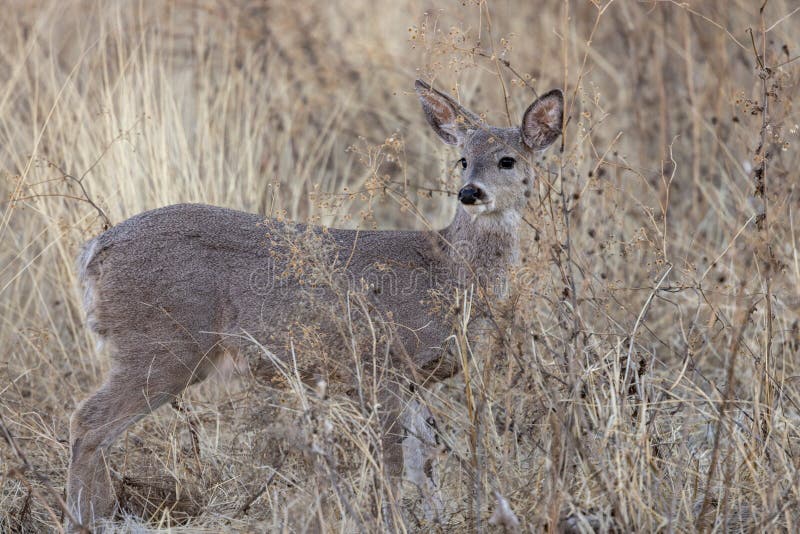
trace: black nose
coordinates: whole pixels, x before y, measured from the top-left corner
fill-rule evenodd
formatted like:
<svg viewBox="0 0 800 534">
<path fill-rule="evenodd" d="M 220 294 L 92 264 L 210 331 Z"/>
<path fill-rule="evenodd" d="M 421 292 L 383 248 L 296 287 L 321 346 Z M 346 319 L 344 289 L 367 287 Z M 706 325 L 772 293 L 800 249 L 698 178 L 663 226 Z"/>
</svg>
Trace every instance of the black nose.
<svg viewBox="0 0 800 534">
<path fill-rule="evenodd" d="M 474 185 L 470 184 L 465 186 L 459 191 L 458 198 L 461 203 L 469 205 L 474 204 L 478 201 L 482 199 L 484 195 L 483 191 L 478 187 Z"/>
</svg>

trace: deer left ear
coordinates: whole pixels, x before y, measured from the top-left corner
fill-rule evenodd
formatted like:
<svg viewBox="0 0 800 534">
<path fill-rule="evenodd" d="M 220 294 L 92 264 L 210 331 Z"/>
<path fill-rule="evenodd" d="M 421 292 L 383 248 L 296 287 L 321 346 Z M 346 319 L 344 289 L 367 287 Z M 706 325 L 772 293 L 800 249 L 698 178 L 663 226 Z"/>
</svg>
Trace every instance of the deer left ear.
<svg viewBox="0 0 800 534">
<path fill-rule="evenodd" d="M 562 132 L 563 114 L 563 93 L 558 89 L 554 89 L 537 99 L 524 113 L 521 128 L 521 133 L 523 141 L 527 147 L 533 150 L 543 150 L 553 143 Z"/>
</svg>

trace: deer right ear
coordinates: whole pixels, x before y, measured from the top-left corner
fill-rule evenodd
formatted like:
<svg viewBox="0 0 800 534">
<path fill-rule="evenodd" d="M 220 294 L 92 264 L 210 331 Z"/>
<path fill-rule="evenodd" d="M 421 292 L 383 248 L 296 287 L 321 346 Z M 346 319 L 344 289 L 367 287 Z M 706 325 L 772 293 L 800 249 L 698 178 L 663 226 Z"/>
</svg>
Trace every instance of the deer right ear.
<svg viewBox="0 0 800 534">
<path fill-rule="evenodd" d="M 427 120 L 433 129 L 444 142 L 451 145 L 463 145 L 468 129 L 475 129 L 480 122 L 480 118 L 460 105 L 447 95 L 436 90 L 422 80 L 416 80 L 415 85 L 415 90 L 420 100 Z"/>
</svg>

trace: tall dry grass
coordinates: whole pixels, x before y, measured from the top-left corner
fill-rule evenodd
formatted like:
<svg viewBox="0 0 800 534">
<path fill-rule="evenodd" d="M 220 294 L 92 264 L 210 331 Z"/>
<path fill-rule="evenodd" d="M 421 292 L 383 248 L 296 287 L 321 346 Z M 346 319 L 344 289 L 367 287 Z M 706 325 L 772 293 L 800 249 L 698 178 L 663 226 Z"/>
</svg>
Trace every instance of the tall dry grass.
<svg viewBox="0 0 800 534">
<path fill-rule="evenodd" d="M 561 149 L 553 149 L 541 166 L 538 192 L 526 217 L 524 261 L 537 276 L 518 285 L 498 314 L 495 335 L 472 347 L 461 343 L 464 373 L 424 393 L 437 418 L 443 449 L 438 467 L 446 506 L 443 525 L 424 525 L 407 501 L 406 524 L 411 530 L 794 531 L 800 519 L 798 465 L 800 262 L 798 258 L 798 99 L 800 12 L 787 0 L 722 2 L 467 2 L 434 6 L 417 2 L 209 2 L 10 2 L 0 18 L 0 169 L 0 417 L 0 531 L 58 530 L 68 453 L 68 419 L 73 407 L 99 383 L 108 363 L 83 327 L 72 261 L 81 242 L 102 230 L 104 220 L 90 200 L 114 223 L 143 210 L 177 202 L 206 202 L 275 216 L 348 227 L 415 228 L 445 225 L 454 211 L 452 166 L 457 157 L 429 133 L 411 89 L 415 76 L 435 81 L 495 124 L 515 123 L 535 92 L 561 86 L 567 96 L 568 122 Z M 168 528 L 187 531 L 352 531 L 377 527 L 368 520 L 381 475 L 370 455 L 378 427 L 346 397 L 307 390 L 298 382 L 283 391 L 242 379 L 214 380 L 188 392 L 176 410 L 164 409 L 134 427 L 109 455 L 128 514 L 122 528 Z"/>
</svg>

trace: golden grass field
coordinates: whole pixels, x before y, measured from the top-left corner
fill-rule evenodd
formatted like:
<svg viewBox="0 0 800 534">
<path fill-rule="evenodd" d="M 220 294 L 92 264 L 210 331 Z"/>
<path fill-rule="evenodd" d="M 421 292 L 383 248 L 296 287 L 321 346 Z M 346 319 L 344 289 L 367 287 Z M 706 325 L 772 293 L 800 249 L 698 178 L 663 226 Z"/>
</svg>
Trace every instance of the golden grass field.
<svg viewBox="0 0 800 534">
<path fill-rule="evenodd" d="M 496 125 L 516 123 L 536 92 L 564 89 L 568 119 L 564 137 L 543 159 L 523 238 L 525 262 L 538 276 L 515 290 L 493 340 L 469 353 L 467 371 L 427 392 L 444 443 L 438 464 L 445 504 L 445 522 L 426 525 L 408 505 L 408 531 L 635 532 L 792 532 L 800 528 L 800 111 L 800 10 L 789 0 L 747 0 L 669 1 L 589 0 L 492 2 L 179 0 L 164 2 L 9 0 L 0 9 L 0 438 L 0 532 L 60 531 L 71 412 L 101 382 L 109 362 L 85 327 L 74 263 L 80 244 L 104 229 L 93 202 L 115 223 L 141 211 L 178 202 L 203 202 L 290 219 L 343 227 L 420 229 L 447 225 L 455 209 L 457 151 L 441 144 L 425 121 L 412 87 L 415 77 L 434 82 Z M 232 369 L 185 393 L 181 410 L 165 407 L 131 428 L 110 451 L 109 463 L 123 477 L 117 492 L 125 507 L 116 524 L 121 531 L 349 532 L 380 530 L 369 514 L 380 486 L 369 450 L 378 427 L 342 395 L 319 396 L 297 383 L 283 390 L 245 380 Z M 505 501 L 520 524 L 497 522 L 500 501 Z M 308 452 L 321 442 L 329 462 Z"/>
</svg>

